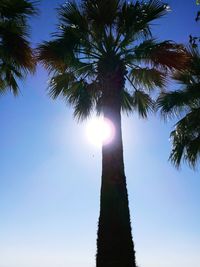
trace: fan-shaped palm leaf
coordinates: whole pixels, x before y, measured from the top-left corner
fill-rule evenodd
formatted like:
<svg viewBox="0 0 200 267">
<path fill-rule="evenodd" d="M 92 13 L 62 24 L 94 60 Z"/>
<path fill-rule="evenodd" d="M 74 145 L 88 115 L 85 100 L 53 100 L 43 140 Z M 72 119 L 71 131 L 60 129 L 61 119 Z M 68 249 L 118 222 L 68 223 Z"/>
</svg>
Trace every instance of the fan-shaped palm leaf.
<svg viewBox="0 0 200 267">
<path fill-rule="evenodd" d="M 188 53 L 191 59 L 187 69 L 175 72 L 173 78 L 180 84 L 182 88 L 178 90 L 167 93 L 163 93 L 158 99 L 157 105 L 161 110 L 162 115 L 167 116 L 175 116 L 182 117 L 175 126 L 175 130 L 171 132 L 172 147 L 172 151 L 170 156 L 170 160 L 178 167 L 182 160 L 188 162 L 193 168 L 196 165 L 199 157 L 200 147 L 200 125 L 199 121 L 200 115 L 200 73 L 199 69 L 200 65 L 200 55 L 198 49 L 188 48 Z"/>
<path fill-rule="evenodd" d="M 0 69 L 0 79 L 5 81 L 0 88 L 0 92 L 6 92 L 7 89 L 9 89 L 16 95 L 18 92 L 18 80 L 24 78 L 28 72 L 33 72 L 35 68 L 35 61 L 33 53 L 28 39 L 29 35 L 29 27 L 27 19 L 31 16 L 37 14 L 37 10 L 35 6 L 36 2 L 32 1 L 24 0 L 2 0 L 0 3 Z"/>
<path fill-rule="evenodd" d="M 170 156 L 170 160 L 174 163 L 176 167 L 180 167 L 181 160 L 186 161 L 190 166 L 195 167 L 199 158 L 200 154 L 200 124 L 198 123 L 200 115 L 200 108 L 196 109 L 193 109 L 176 124 L 175 129 L 176 130 L 172 131 L 171 136 L 173 146 L 172 147 L 172 151 Z"/>
<path fill-rule="evenodd" d="M 55 70 L 59 72 L 75 71 L 75 80 L 86 77 L 86 82 L 89 78 L 98 83 L 99 81 L 100 62 L 105 72 L 115 69 L 117 64 L 123 64 L 126 68 L 127 75 L 131 81 L 130 86 L 134 85 L 134 91 L 143 87 L 149 90 L 158 87 L 165 87 L 167 72 L 171 69 L 183 69 L 188 59 L 183 47 L 174 43 L 168 41 L 159 43 L 154 39 L 144 40 L 139 46 L 137 42 L 134 44 L 135 39 L 142 30 L 148 29 L 149 35 L 142 36 L 145 38 L 151 35 L 150 28 L 150 23 L 156 18 L 164 15 L 167 11 L 167 6 L 158 1 L 150 1 L 147 3 L 137 1 L 129 4 L 124 1 L 97 1 L 83 1 L 81 6 L 74 2 L 70 2 L 61 7 L 59 10 L 60 21 L 61 25 L 58 32 L 53 41 L 45 42 L 38 48 L 39 53 L 38 58 L 50 72 L 54 73 Z M 102 17 L 102 11 L 106 6 L 109 11 Z M 147 64 L 147 67 L 140 68 L 140 64 Z M 81 75 L 77 73 L 81 71 Z M 130 104 L 128 108 L 130 112 Z M 125 112 L 125 105 L 123 109 Z"/>
<path fill-rule="evenodd" d="M 184 48 L 180 45 L 175 44 L 175 43 L 170 41 L 166 41 L 159 43 L 154 40 L 156 39 L 149 39 L 151 40 L 146 40 L 135 48 L 135 60 L 142 61 L 143 61 L 155 67 L 162 68 L 162 67 L 167 68 L 172 68 L 180 70 L 186 68 L 186 64 L 188 63 L 189 57 Z"/>
<path fill-rule="evenodd" d="M 133 105 L 134 107 L 138 112 L 141 117 L 147 117 L 148 111 L 153 109 L 154 105 L 154 102 L 149 95 L 143 92 L 144 91 L 136 90 L 133 97 Z"/>
<path fill-rule="evenodd" d="M 164 88 L 166 84 L 167 81 L 166 74 L 154 68 L 140 68 L 142 67 L 133 69 L 130 72 L 130 78 L 135 85 L 147 88 L 149 90 L 155 89 L 156 87 L 160 88 Z"/>
</svg>

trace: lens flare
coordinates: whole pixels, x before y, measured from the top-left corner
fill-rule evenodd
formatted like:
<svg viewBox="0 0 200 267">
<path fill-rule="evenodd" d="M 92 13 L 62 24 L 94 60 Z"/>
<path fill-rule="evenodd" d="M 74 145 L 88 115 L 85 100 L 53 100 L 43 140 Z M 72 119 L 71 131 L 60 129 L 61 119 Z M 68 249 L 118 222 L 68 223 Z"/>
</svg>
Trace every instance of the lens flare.
<svg viewBox="0 0 200 267">
<path fill-rule="evenodd" d="M 109 119 L 99 117 L 101 118 L 93 118 L 88 121 L 86 127 L 86 133 L 88 141 L 94 145 L 98 146 L 105 145 L 109 144 L 114 139 L 115 133 L 115 128 L 113 124 Z"/>
</svg>

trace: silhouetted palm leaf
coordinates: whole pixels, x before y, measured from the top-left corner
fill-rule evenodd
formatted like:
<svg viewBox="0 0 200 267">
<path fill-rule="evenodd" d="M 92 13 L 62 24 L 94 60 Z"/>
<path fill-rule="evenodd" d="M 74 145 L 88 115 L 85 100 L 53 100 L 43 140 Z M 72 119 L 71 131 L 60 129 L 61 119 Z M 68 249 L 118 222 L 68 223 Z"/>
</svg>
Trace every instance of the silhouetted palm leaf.
<svg viewBox="0 0 200 267">
<path fill-rule="evenodd" d="M 133 112 L 134 106 L 134 99 L 132 95 L 126 90 L 123 90 L 122 101 L 121 105 L 122 111 L 125 111 L 128 115 L 131 112 Z"/>
<path fill-rule="evenodd" d="M 156 39 L 149 39 L 151 40 L 146 40 L 135 48 L 135 59 L 139 61 L 143 61 L 153 66 L 153 67 L 162 68 L 172 68 L 180 70 L 185 69 L 187 63 L 189 59 L 188 55 L 183 47 L 184 46 L 178 45 L 170 41 L 166 41 L 159 43 L 154 40 Z"/>
<path fill-rule="evenodd" d="M 147 2 L 139 1 L 127 3 L 126 1 L 114 1 L 84 0 L 79 6 L 75 1 L 69 2 L 62 6 L 58 9 L 60 21 L 60 25 L 57 33 L 53 35 L 53 40 L 41 44 L 38 49 L 38 58 L 47 69 L 52 73 L 52 77 L 64 73 L 73 73 L 75 82 L 83 79 L 86 84 L 97 83 L 100 93 L 103 89 L 99 81 L 100 77 L 100 71 L 106 73 L 113 71 L 121 64 L 126 76 L 133 91 L 122 88 L 122 110 L 129 112 L 135 108 L 131 108 L 135 92 L 141 92 L 143 88 L 146 92 L 158 88 L 163 88 L 167 81 L 167 75 L 171 69 L 183 69 L 188 59 L 185 51 L 182 46 L 169 41 L 162 42 L 160 43 L 151 38 L 151 33 L 150 26 L 152 21 L 166 14 L 167 10 L 167 6 L 159 1 L 153 0 Z M 98 105 L 97 110 L 100 111 L 100 105 L 101 101 L 99 96 L 98 100 L 94 98 L 92 102 Z M 141 41 L 140 45 L 137 41 Z M 54 83 L 54 91 L 56 88 Z M 58 79 L 54 79 L 54 82 Z"/>
<path fill-rule="evenodd" d="M 140 68 L 142 67 L 133 69 L 130 72 L 130 78 L 135 85 L 147 88 L 149 90 L 155 89 L 156 87 L 160 88 L 164 88 L 166 84 L 167 80 L 166 78 L 166 74 L 154 68 Z"/>
<path fill-rule="evenodd" d="M 161 110 L 162 115 L 166 116 L 175 116 L 182 117 L 175 126 L 175 130 L 171 132 L 172 147 L 172 151 L 170 157 L 170 159 L 178 168 L 182 160 L 188 162 L 190 166 L 195 167 L 199 158 L 200 152 L 200 124 L 199 122 L 200 114 L 200 55 L 198 49 L 188 48 L 188 53 L 191 59 L 190 64 L 186 70 L 179 71 L 175 72 L 173 78 L 181 85 L 181 89 L 167 93 L 163 93 L 158 99 L 157 105 Z"/>
<path fill-rule="evenodd" d="M 200 154 L 200 126 L 199 122 L 200 114 L 200 108 L 196 109 L 193 109 L 176 124 L 175 129 L 171 134 L 172 142 L 173 146 L 172 147 L 172 151 L 170 156 L 170 160 L 174 163 L 176 167 L 179 167 L 181 160 L 188 162 L 190 166 L 195 167 L 199 158 Z"/>
<path fill-rule="evenodd" d="M 6 92 L 8 88 L 16 95 L 18 92 L 18 80 L 24 78 L 28 72 L 33 72 L 35 69 L 35 61 L 33 53 L 28 39 L 29 37 L 29 26 L 27 21 L 30 16 L 37 14 L 37 10 L 35 6 L 36 2 L 32 1 L 24 0 L 1 0 L 0 5 L 0 71 L 0 80 L 4 80 L 3 84 L 1 83 L 0 89 L 1 93 Z"/>
<path fill-rule="evenodd" d="M 136 90 L 133 96 L 133 105 L 134 107 L 138 112 L 141 117 L 147 117 L 147 115 L 148 111 L 153 109 L 154 105 L 154 102 L 149 95 L 143 92 L 144 91 Z"/>
</svg>

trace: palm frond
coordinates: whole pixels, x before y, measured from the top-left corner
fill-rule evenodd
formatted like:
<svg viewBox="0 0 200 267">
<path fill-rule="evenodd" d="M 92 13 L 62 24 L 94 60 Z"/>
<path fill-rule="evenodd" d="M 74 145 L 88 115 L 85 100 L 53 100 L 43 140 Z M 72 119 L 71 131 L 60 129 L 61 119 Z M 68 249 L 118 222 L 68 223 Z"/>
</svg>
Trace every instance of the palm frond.
<svg viewBox="0 0 200 267">
<path fill-rule="evenodd" d="M 186 94 L 180 90 L 172 92 L 168 93 L 161 93 L 157 101 L 157 107 L 160 108 L 161 112 L 163 116 L 173 116 L 181 114 L 184 110 L 184 108 L 188 105 L 188 101 L 190 101 L 190 100 Z"/>
<path fill-rule="evenodd" d="M 131 2 L 124 2 L 122 7 L 122 11 L 119 13 L 119 17 L 117 22 L 117 26 L 119 33 L 124 36 L 119 46 L 122 48 L 124 48 L 133 41 L 137 39 L 144 38 L 149 38 L 153 35 L 151 33 L 150 26 L 151 22 L 158 18 L 160 18 L 166 14 L 168 6 L 160 1 L 156 0 L 151 0 L 148 2 L 141 1 Z"/>
<path fill-rule="evenodd" d="M 63 70 L 67 67 L 66 66 L 63 59 L 65 58 L 65 52 L 64 45 L 59 41 L 61 40 L 52 40 L 54 41 L 45 42 L 38 47 L 37 50 L 37 58 L 44 66 L 44 67 L 50 71 L 57 70 Z"/>
<path fill-rule="evenodd" d="M 1 0 L 0 5 L 0 11 L 1 17 L 13 20 L 14 19 L 22 19 L 24 22 L 24 19 L 30 16 L 37 15 L 38 13 L 37 5 L 39 2 L 40 1 L 36 1 L 18 0 Z"/>
<path fill-rule="evenodd" d="M 79 9 L 80 9 L 76 2 L 74 1 L 72 1 L 60 6 L 58 10 L 58 13 L 60 18 L 60 22 L 64 24 L 59 26 L 68 26 L 76 28 L 76 27 L 84 31 L 88 29 L 88 26 L 86 18 L 84 17 Z"/>
<path fill-rule="evenodd" d="M 3 63 L 1 64 L 0 65 L 0 89 L 1 93 L 5 93 L 9 88 L 12 91 L 15 96 L 18 94 L 18 80 L 22 80 L 24 75 L 23 74 L 20 69 L 19 70 L 16 66 Z"/>
<path fill-rule="evenodd" d="M 101 28 L 107 25 L 112 25 L 116 18 L 117 17 L 120 5 L 121 0 L 111 0 L 113 1 L 107 0 L 86 0 L 83 5 L 84 7 L 85 12 L 87 15 L 88 20 L 90 21 Z M 106 9 L 106 13 L 105 11 Z"/>
<path fill-rule="evenodd" d="M 148 3 L 142 2 L 142 7 L 143 13 L 142 11 L 145 21 L 146 19 L 146 24 L 148 21 L 148 23 L 160 18 L 166 15 L 169 10 L 170 7 L 169 6 L 167 3 L 162 3 L 161 1 L 157 0 L 149 0 L 151 1 L 147 2 Z"/>
<path fill-rule="evenodd" d="M 78 120 L 82 120 L 90 116 L 91 113 L 94 107 L 95 101 L 95 97 L 92 89 L 90 88 L 93 87 L 84 81 L 80 81 L 80 82 L 75 83 L 70 89 L 68 93 L 68 98 L 69 103 L 73 105 L 74 109 L 74 115 Z"/>
<path fill-rule="evenodd" d="M 141 117 L 146 118 L 149 111 L 151 111 L 153 109 L 154 103 L 150 96 L 142 91 L 141 90 L 137 90 L 134 92 L 133 99 L 133 106 L 135 110 L 137 110 L 138 113 Z"/>
<path fill-rule="evenodd" d="M 18 33 L 18 28 L 16 25 L 12 25 L 12 23 L 8 23 L 10 27 L 6 27 L 3 32 L 1 26 L 0 29 L 0 34 L 1 38 L 0 53 L 1 60 L 5 62 L 11 62 L 16 65 L 19 66 L 25 70 L 30 72 L 34 72 L 36 63 L 34 58 L 34 54 L 32 49 L 31 49 L 29 41 L 19 32 Z"/>
<path fill-rule="evenodd" d="M 75 44 L 70 43 L 70 39 L 68 44 L 68 40 L 62 39 L 59 38 L 52 41 L 46 42 L 45 42 L 38 47 L 37 52 L 37 57 L 38 59 L 50 72 L 55 70 L 55 69 L 59 71 L 63 71 L 67 68 L 71 67 L 72 66 L 76 67 L 78 63 L 72 50 L 72 46 Z"/>
<path fill-rule="evenodd" d="M 133 98 L 130 93 L 126 90 L 123 90 L 122 93 L 122 100 L 121 107 L 122 111 L 128 114 L 133 111 L 134 107 L 132 106 L 134 106 L 133 102 Z"/>
<path fill-rule="evenodd" d="M 18 80 L 25 78 L 28 73 L 33 73 L 35 70 L 36 61 L 35 60 L 35 56 L 30 44 L 29 39 L 29 29 L 28 18 L 38 13 L 38 11 L 36 7 L 37 1 L 19 0 L 2 0 L 0 3 L 0 41 L 1 39 L 0 48 L 0 80 L 4 79 L 4 82 L 0 82 L 0 88 L 1 92 L 6 92 L 7 89 L 10 89 L 16 96 L 18 92 Z"/>
<path fill-rule="evenodd" d="M 67 97 L 68 99 L 68 92 L 70 87 L 73 86 L 73 85 L 75 81 L 75 76 L 71 73 L 65 72 L 67 73 L 61 73 L 53 76 L 50 81 L 49 86 L 49 95 L 54 99 L 55 99 L 60 96 L 63 98 Z"/>
<path fill-rule="evenodd" d="M 139 67 L 137 68 L 133 68 L 130 72 L 129 76 L 131 80 L 136 86 L 140 86 L 148 89 L 149 90 L 155 89 L 156 87 L 163 88 L 166 84 L 167 81 L 166 74 L 154 68 L 143 68 Z"/>
<path fill-rule="evenodd" d="M 173 144 L 172 146 L 172 150 L 169 159 L 177 168 L 180 166 L 181 161 L 184 157 L 185 150 L 185 146 L 186 142 L 185 137 L 182 133 L 183 132 L 178 132 L 177 130 L 173 130 L 170 135 Z"/>
<path fill-rule="evenodd" d="M 79 119 L 77 120 L 82 120 L 90 116 L 91 113 L 93 108 L 93 100 L 91 96 L 88 91 L 87 91 L 85 87 L 83 87 L 79 89 L 79 97 L 78 97 L 74 106 L 74 116 Z"/>
<path fill-rule="evenodd" d="M 153 39 L 149 40 L 147 40 L 143 42 L 135 48 L 135 60 L 139 61 L 143 61 L 155 67 L 159 68 L 163 68 L 181 70 L 185 69 L 188 64 L 190 58 L 189 58 L 188 54 L 182 46 L 174 43 L 170 41 L 166 41 L 159 43 L 157 42 Z"/>
<path fill-rule="evenodd" d="M 169 159 L 171 160 L 176 167 L 180 167 L 181 160 L 188 162 L 190 166 L 194 168 L 196 165 L 200 155 L 200 126 L 198 122 L 199 120 L 200 112 L 200 108 L 196 109 L 194 109 L 190 112 L 184 117 L 176 124 L 175 129 L 171 134 L 172 146 L 172 151 Z"/>
<path fill-rule="evenodd" d="M 197 49 L 188 49 L 187 52 L 190 57 L 190 63 L 185 70 L 181 70 L 175 71 L 172 77 L 178 83 L 183 87 L 179 90 L 174 91 L 167 93 L 162 93 L 158 99 L 157 104 L 158 108 L 160 108 L 163 114 L 174 114 L 176 115 L 180 113 L 184 110 L 186 111 L 192 108 L 197 108 L 200 104 L 200 81 L 199 77 L 200 73 L 199 71 L 200 63 L 198 56 L 199 56 Z"/>
<path fill-rule="evenodd" d="M 195 84 L 186 88 L 185 90 L 179 90 L 167 93 L 162 93 L 159 97 L 157 101 L 157 107 L 160 108 L 163 115 L 167 114 L 170 115 L 179 115 L 183 110 L 187 111 L 188 109 L 198 107 L 200 104 L 200 86 Z"/>
<path fill-rule="evenodd" d="M 165 15 L 168 9 L 167 5 L 157 0 L 142 1 L 108 0 L 83 0 L 80 4 L 76 1 L 71 0 L 59 8 L 59 28 L 52 41 L 45 42 L 39 46 L 37 59 L 49 70 L 54 85 L 55 80 L 61 91 L 57 92 L 66 92 L 63 88 L 63 81 L 57 81 L 57 75 L 73 74 L 74 78 L 71 84 L 68 87 L 68 82 L 64 80 L 67 90 L 66 99 L 70 102 L 81 106 L 77 99 L 83 99 L 83 91 L 91 101 L 92 105 L 98 112 L 102 112 L 104 106 L 102 101 L 105 101 L 105 88 L 113 88 L 117 87 L 121 98 L 121 110 L 128 113 L 132 111 L 137 110 L 142 117 L 146 117 L 148 111 L 153 108 L 154 102 L 149 94 L 157 87 L 162 88 L 166 85 L 168 72 L 176 69 L 181 70 L 185 67 L 187 54 L 182 46 L 169 41 L 163 42 L 158 42 L 152 38 L 151 29 L 151 23 L 156 19 Z M 88 94 L 88 86 L 95 83 L 99 85 L 96 87 L 97 95 Z M 134 95 L 125 89 L 125 81 L 126 77 L 135 91 Z M 80 91 L 74 89 L 72 94 L 69 88 L 76 88 L 78 83 L 82 89 L 76 98 L 73 98 L 75 92 Z M 87 103 L 91 108 L 91 103 Z M 77 108 L 75 113 L 78 114 Z"/>
<path fill-rule="evenodd" d="M 98 86 L 99 85 L 94 82 L 90 83 L 87 83 L 83 80 L 76 80 L 74 75 L 75 74 L 66 72 L 67 73 L 61 73 L 53 76 L 53 77 L 50 82 L 49 87 L 49 95 L 54 99 L 60 97 L 70 104 L 74 107 L 74 116 L 78 118 L 78 120 L 81 120 L 89 116 L 92 111 L 93 108 L 98 95 Z"/>
</svg>

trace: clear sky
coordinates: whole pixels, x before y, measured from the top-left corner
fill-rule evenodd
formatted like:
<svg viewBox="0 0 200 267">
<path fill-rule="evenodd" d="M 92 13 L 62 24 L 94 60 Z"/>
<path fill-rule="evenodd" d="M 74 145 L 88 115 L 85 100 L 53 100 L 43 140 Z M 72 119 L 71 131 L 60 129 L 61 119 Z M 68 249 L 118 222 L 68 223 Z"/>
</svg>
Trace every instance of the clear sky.
<svg viewBox="0 0 200 267">
<path fill-rule="evenodd" d="M 1 127 L 0 136 L 0 267 L 95 267 L 97 221 L 99 212 L 99 199 L 101 168 L 101 153 L 100 149 L 90 144 L 86 137 L 85 130 L 85 124 L 78 124 L 73 118 L 71 108 L 61 101 L 53 101 L 47 97 L 46 90 L 48 77 L 46 71 L 39 66 L 35 77 L 29 77 L 21 85 L 21 93 L 17 99 L 10 94 L 0 97 L 0 123 Z M 151 115 L 148 120 L 140 120 L 136 113 L 132 116 L 123 118 L 123 129 L 125 162 L 133 232 L 138 266 L 143 267 L 200 267 L 200 261 L 200 182 L 199 171 L 194 172 L 184 165 L 179 172 L 167 161 L 170 150 L 169 134 L 174 122 L 165 123 L 157 116 Z M 189 33 L 195 34 L 200 33 L 200 24 L 195 23 L 194 19 L 198 8 L 193 0 L 173 0 L 169 1 L 172 10 L 168 16 L 157 22 L 153 32 L 160 40 L 169 39 L 179 42 L 187 43 Z M 33 45 L 50 38 L 50 33 L 55 30 L 56 18 L 55 7 L 65 1 L 57 0 L 43 0 L 39 6 L 41 11 L 40 16 L 31 21 Z"/>
</svg>

